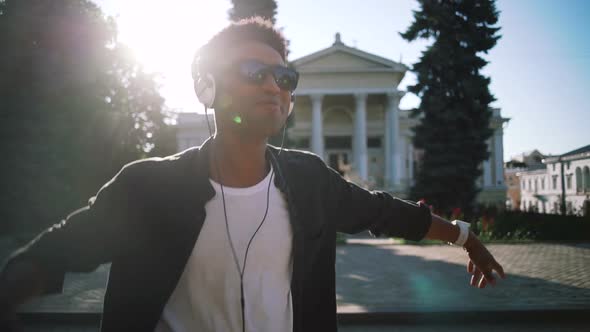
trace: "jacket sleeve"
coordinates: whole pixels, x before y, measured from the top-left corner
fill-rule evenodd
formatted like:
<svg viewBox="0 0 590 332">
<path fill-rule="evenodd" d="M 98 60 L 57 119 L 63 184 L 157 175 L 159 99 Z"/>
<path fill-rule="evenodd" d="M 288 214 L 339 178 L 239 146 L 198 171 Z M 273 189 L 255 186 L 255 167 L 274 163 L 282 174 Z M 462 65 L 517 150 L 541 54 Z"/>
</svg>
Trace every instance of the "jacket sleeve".
<svg viewBox="0 0 590 332">
<path fill-rule="evenodd" d="M 332 209 L 335 214 L 336 231 L 352 234 L 367 230 L 376 236 L 384 235 L 394 237 L 399 237 L 410 240 L 419 241 L 424 238 L 430 227 L 432 220 L 430 209 L 426 206 L 420 205 L 414 202 L 397 198 L 383 191 L 368 191 L 341 177 L 339 173 L 324 164 L 331 199 Z"/>
<path fill-rule="evenodd" d="M 44 273 L 45 293 L 56 293 L 62 291 L 65 272 L 90 272 L 94 270 L 101 264 L 111 261 L 120 251 L 125 242 L 125 224 L 131 210 L 126 166 L 117 175 L 103 186 L 94 197 L 90 198 L 88 205 L 69 214 L 64 220 L 55 224 L 42 232 L 26 245 L 17 250 L 10 255 L 4 264 L 4 268 L 12 262 L 23 259 L 28 260 L 40 267 Z"/>
</svg>

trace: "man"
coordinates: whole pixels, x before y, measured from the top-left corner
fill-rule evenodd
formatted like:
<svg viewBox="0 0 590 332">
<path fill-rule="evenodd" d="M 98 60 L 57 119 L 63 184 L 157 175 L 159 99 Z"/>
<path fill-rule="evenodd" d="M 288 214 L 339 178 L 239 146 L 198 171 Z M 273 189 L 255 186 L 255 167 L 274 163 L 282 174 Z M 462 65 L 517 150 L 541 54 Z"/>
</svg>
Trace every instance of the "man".
<svg viewBox="0 0 590 332">
<path fill-rule="evenodd" d="M 285 66 L 286 54 L 285 41 L 269 22 L 254 18 L 230 25 L 215 36 L 201 49 L 193 67 L 196 94 L 202 103 L 215 109 L 216 134 L 202 145 L 165 158 L 153 158 L 129 163 L 90 200 L 90 204 L 44 232 L 29 244 L 13 254 L 4 268 L 0 288 L 2 311 L 13 311 L 15 305 L 35 295 L 60 291 L 65 271 L 92 271 L 101 263 L 112 262 L 103 311 L 102 331 L 331 331 L 337 330 L 335 291 L 335 232 L 355 233 L 367 229 L 376 235 L 383 234 L 415 240 L 437 239 L 462 245 L 468 251 L 471 285 L 482 288 L 495 281 L 493 270 L 505 277 L 502 268 L 476 237 L 461 224 L 455 225 L 431 214 L 427 206 L 397 199 L 384 192 L 370 192 L 344 180 L 318 157 L 310 153 L 267 146 L 268 137 L 281 132 L 290 112 L 293 93 L 299 74 Z"/>
</svg>

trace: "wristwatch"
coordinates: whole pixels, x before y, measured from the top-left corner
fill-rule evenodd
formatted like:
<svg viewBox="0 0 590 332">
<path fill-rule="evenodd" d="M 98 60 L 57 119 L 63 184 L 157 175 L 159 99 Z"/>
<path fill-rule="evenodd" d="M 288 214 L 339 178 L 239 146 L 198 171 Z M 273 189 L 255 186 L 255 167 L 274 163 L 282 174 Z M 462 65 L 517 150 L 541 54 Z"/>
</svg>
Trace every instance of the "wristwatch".
<svg viewBox="0 0 590 332">
<path fill-rule="evenodd" d="M 449 244 L 452 244 L 460 246 L 464 246 L 467 241 L 469 234 L 469 230 L 470 224 L 466 222 L 459 220 L 454 220 L 453 219 L 452 224 L 458 226 L 460 231 L 459 235 L 457 239 L 454 243 L 449 242 Z"/>
</svg>

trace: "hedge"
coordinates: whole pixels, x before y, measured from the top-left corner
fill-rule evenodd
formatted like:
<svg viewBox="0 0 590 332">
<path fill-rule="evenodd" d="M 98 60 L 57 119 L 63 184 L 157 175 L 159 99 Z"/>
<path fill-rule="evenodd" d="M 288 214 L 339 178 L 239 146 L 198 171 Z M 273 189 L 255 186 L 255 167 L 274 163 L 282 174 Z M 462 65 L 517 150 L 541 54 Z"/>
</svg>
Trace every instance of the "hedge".
<svg viewBox="0 0 590 332">
<path fill-rule="evenodd" d="M 525 239 L 541 241 L 590 241 L 590 218 L 569 215 L 546 214 L 531 212 L 509 211 L 504 211 L 496 215 L 488 224 L 487 230 L 483 230 L 483 223 L 481 219 L 477 224 L 475 230 L 481 238 L 488 239 Z"/>
</svg>

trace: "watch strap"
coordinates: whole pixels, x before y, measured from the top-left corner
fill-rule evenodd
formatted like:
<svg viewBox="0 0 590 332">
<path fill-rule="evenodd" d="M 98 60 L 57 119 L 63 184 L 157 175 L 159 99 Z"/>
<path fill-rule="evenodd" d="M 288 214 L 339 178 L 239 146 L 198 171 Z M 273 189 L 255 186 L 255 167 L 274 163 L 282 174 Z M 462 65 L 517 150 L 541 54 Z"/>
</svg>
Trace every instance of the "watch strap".
<svg viewBox="0 0 590 332">
<path fill-rule="evenodd" d="M 467 241 L 469 234 L 469 223 L 462 221 L 458 220 L 454 220 L 453 219 L 452 224 L 458 226 L 460 231 L 457 240 L 452 244 L 460 246 L 464 246 Z"/>
</svg>

